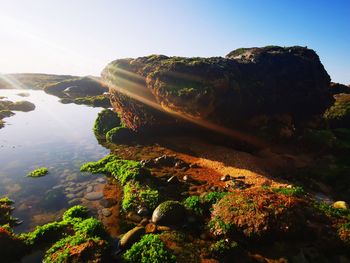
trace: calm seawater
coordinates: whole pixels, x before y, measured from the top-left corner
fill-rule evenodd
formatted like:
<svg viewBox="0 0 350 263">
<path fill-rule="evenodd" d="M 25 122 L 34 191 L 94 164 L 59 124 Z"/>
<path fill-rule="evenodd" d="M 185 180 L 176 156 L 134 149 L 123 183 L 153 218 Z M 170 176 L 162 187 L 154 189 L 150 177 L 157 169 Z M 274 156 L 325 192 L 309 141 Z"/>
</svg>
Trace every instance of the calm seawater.
<svg viewBox="0 0 350 263">
<path fill-rule="evenodd" d="M 85 162 L 97 160 L 108 154 L 109 150 L 100 145 L 94 135 L 92 129 L 94 121 L 101 108 L 94 108 L 81 105 L 69 104 L 62 104 L 57 97 L 49 95 L 42 91 L 28 90 L 23 91 L 29 93 L 30 97 L 21 97 L 17 95 L 21 90 L 0 90 L 0 96 L 4 96 L 11 101 L 26 100 L 35 104 L 35 110 L 30 112 L 18 112 L 13 116 L 5 119 L 5 127 L 0 130 L 0 197 L 7 195 L 15 201 L 13 216 L 17 217 L 25 222 L 15 228 L 16 232 L 32 230 L 35 225 L 42 224 L 58 219 L 66 208 L 76 204 L 89 202 L 84 197 L 87 191 L 91 191 L 91 186 L 100 189 L 104 181 L 103 176 L 86 176 L 79 172 L 80 166 Z M 26 173 L 41 166 L 49 168 L 49 172 L 45 177 L 35 178 L 26 177 Z M 90 185 L 90 189 L 86 190 Z"/>
</svg>

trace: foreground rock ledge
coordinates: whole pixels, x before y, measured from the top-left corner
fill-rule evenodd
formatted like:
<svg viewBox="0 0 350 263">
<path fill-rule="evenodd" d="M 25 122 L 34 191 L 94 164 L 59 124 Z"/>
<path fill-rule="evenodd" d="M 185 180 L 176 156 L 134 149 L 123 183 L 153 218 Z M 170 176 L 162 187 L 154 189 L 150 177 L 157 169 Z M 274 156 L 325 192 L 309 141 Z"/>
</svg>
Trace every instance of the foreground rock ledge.
<svg viewBox="0 0 350 263">
<path fill-rule="evenodd" d="M 208 121 L 228 127 L 237 126 L 238 122 L 248 119 L 260 114 L 289 114 L 295 119 L 304 119 L 323 112 L 332 100 L 329 89 L 330 83 L 330 78 L 320 61 L 318 56 L 313 50 L 298 46 L 292 47 L 283 47 L 270 46 L 262 48 L 247 48 L 239 49 L 229 53 L 226 57 L 198 58 L 170 57 L 159 55 L 154 55 L 132 59 L 118 59 L 108 64 L 102 72 L 102 78 L 110 87 L 112 105 L 121 115 L 122 120 L 127 127 L 137 131 L 176 125 L 185 118 L 198 121 Z M 181 118 L 175 118 L 169 112 L 176 115 Z"/>
</svg>

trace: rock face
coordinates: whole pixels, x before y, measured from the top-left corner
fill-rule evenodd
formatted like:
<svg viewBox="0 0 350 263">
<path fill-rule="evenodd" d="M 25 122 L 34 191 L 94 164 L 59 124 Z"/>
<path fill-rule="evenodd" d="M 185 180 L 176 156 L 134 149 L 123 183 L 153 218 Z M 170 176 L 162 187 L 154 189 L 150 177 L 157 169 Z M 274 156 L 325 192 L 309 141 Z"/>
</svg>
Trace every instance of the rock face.
<svg viewBox="0 0 350 263">
<path fill-rule="evenodd" d="M 108 64 L 102 73 L 102 78 L 110 87 L 112 105 L 121 115 L 122 121 L 127 127 L 137 131 L 177 125 L 187 119 L 198 122 L 204 120 L 228 127 L 237 126 L 238 122 L 248 119 L 259 114 L 289 114 L 295 118 L 303 118 L 316 114 L 322 113 L 332 100 L 329 89 L 330 79 L 314 50 L 301 47 L 266 47 L 264 48 L 255 48 L 239 49 L 229 53 L 226 57 L 198 58 L 170 57 L 159 55 L 154 55 L 132 59 L 119 59 Z"/>
</svg>

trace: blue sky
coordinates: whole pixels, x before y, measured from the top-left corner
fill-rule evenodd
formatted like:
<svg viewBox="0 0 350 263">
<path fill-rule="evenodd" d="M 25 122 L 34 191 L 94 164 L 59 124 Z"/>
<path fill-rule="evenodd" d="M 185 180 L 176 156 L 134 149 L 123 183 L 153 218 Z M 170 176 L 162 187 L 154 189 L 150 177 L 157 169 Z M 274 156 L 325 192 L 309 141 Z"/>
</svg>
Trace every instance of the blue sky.
<svg viewBox="0 0 350 263">
<path fill-rule="evenodd" d="M 272 45 L 280 45 L 284 46 L 295 45 L 308 46 L 316 51 L 333 81 L 350 84 L 350 1 L 346 0 L 325 1 L 321 0 L 300 1 L 296 0 L 250 0 L 232 1 L 182 0 L 167 1 L 149 0 L 140 1 L 97 0 L 93 1 L 85 0 L 0 0 L 0 73 L 17 72 L 40 72 L 61 74 L 98 75 L 107 63 L 117 58 L 158 54 L 188 56 L 223 56 L 232 50 L 241 47 Z"/>
</svg>

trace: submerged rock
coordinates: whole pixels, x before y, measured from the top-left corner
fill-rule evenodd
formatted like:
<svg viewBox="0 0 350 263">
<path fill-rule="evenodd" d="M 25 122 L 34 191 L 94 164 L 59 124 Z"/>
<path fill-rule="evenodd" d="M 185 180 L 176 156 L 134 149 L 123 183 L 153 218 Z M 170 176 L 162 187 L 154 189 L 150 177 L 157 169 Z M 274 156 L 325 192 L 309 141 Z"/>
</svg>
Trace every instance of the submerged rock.
<svg viewBox="0 0 350 263">
<path fill-rule="evenodd" d="M 89 200 L 90 201 L 94 201 L 99 200 L 103 197 L 103 193 L 101 192 L 90 192 L 85 195 L 85 199 Z"/>
<path fill-rule="evenodd" d="M 168 226 L 169 225 L 180 225 L 186 221 L 186 209 L 180 202 L 176 201 L 166 201 L 157 206 L 152 215 L 152 222 L 156 224 Z"/>
<path fill-rule="evenodd" d="M 321 114 L 332 100 L 329 90 L 330 78 L 314 51 L 303 47 L 283 47 L 270 46 L 262 48 L 255 48 L 239 49 L 229 53 L 226 57 L 200 58 L 170 57 L 159 55 L 154 55 L 132 59 L 117 59 L 106 66 L 102 73 L 102 78 L 110 87 L 112 105 L 121 115 L 122 120 L 126 127 L 134 130 L 163 129 L 178 125 L 184 121 L 168 113 L 174 113 L 177 117 L 182 116 L 192 119 L 209 121 L 229 127 L 260 114 L 279 114 L 288 113 L 294 118 L 304 119 L 314 114 Z M 132 97 L 127 95 L 132 93 Z"/>
</svg>

